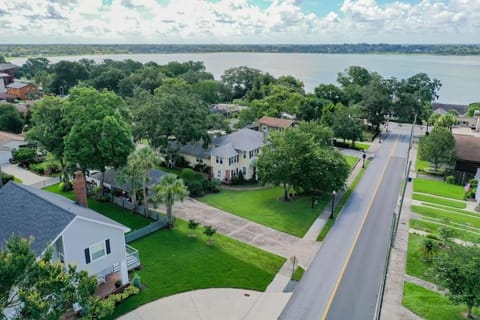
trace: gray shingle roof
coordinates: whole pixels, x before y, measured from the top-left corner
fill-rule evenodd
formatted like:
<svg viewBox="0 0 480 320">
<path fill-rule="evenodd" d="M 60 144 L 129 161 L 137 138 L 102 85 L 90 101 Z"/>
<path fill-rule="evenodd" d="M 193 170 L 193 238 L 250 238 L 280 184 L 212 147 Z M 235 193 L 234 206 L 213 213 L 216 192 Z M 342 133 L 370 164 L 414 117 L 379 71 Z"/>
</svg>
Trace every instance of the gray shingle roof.
<svg viewBox="0 0 480 320">
<path fill-rule="evenodd" d="M 250 151 L 259 148 L 263 147 L 265 145 L 263 133 L 249 129 L 245 128 L 235 132 L 228 135 L 219 137 L 213 140 L 213 144 L 216 146 L 226 145 L 230 143 L 234 149 L 242 151 Z"/>
<path fill-rule="evenodd" d="M 220 146 L 211 150 L 211 155 L 216 156 L 228 158 L 231 157 L 236 156 L 238 153 L 234 148 L 232 144 L 233 143 L 228 143 L 228 144 Z"/>
<path fill-rule="evenodd" d="M 118 189 L 121 189 L 125 191 L 130 191 L 130 181 L 123 184 L 120 184 L 117 180 L 118 170 L 110 169 L 105 172 L 105 176 L 104 183 L 108 184 Z M 147 187 L 150 187 L 159 183 L 159 180 L 169 173 L 156 169 L 149 169 L 149 179 L 147 183 Z M 100 181 L 101 179 L 101 173 L 100 172 L 92 174 L 92 178 L 94 178 Z M 139 185 L 139 189 L 141 188 Z"/>
<path fill-rule="evenodd" d="M 5 241 L 9 239 L 13 233 L 19 236 L 28 238 L 33 235 L 34 241 L 31 247 L 37 255 L 41 254 L 45 249 L 50 241 L 54 240 L 66 227 L 70 223 L 77 217 L 100 222 L 121 229 L 126 233 L 131 229 L 110 219 L 90 209 L 79 206 L 72 201 L 61 196 L 48 192 L 12 182 L 10 182 L 0 190 L 0 248 L 4 246 Z"/>
<path fill-rule="evenodd" d="M 185 145 L 180 145 L 175 142 L 172 142 L 171 147 L 174 149 L 178 149 L 178 152 L 181 153 L 197 157 L 204 159 L 209 159 L 209 154 L 210 154 L 208 149 L 204 149 L 201 143 L 199 142 L 193 143 L 189 143 Z"/>
</svg>

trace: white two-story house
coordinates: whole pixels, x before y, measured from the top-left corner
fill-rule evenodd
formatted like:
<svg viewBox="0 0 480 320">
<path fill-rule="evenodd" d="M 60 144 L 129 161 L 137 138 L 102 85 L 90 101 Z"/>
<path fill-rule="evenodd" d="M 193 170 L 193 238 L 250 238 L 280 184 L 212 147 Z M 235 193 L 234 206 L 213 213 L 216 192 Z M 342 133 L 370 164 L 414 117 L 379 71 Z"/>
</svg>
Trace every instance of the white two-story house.
<svg viewBox="0 0 480 320">
<path fill-rule="evenodd" d="M 210 168 L 211 177 L 221 181 L 227 183 L 234 177 L 238 177 L 241 171 L 244 179 L 250 179 L 256 177 L 256 173 L 255 162 L 259 153 L 266 143 L 264 133 L 245 128 L 230 134 L 214 138 L 209 148 L 205 149 L 201 148 L 200 144 L 190 144 L 179 148 L 178 154 L 190 163 L 191 166 L 202 164 Z"/>
</svg>

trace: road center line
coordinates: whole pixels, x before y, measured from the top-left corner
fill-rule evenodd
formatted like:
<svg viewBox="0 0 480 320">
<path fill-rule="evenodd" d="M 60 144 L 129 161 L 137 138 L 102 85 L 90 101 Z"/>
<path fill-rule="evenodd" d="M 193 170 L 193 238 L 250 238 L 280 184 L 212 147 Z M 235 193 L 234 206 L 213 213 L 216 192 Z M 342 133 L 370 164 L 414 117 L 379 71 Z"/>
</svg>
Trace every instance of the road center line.
<svg viewBox="0 0 480 320">
<path fill-rule="evenodd" d="M 385 173 L 391 159 L 397 148 L 399 140 L 398 136 L 388 156 L 388 158 L 377 183 L 365 213 L 358 231 L 355 237 L 346 259 L 343 265 L 339 276 L 336 283 L 333 291 L 330 297 L 324 312 L 321 319 L 325 320 L 327 316 L 337 291 L 347 267 L 354 250 L 369 214 L 375 198 L 377 192 L 383 179 Z"/>
</svg>

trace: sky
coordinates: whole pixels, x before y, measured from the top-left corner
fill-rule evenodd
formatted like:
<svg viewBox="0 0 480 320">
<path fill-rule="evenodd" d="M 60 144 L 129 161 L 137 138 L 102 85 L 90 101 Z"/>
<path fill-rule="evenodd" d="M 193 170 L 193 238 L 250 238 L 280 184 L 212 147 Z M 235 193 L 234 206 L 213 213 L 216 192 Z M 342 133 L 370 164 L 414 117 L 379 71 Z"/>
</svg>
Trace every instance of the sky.
<svg viewBox="0 0 480 320">
<path fill-rule="evenodd" d="M 398 43 L 403 44 L 428 43 L 480 43 L 480 0 L 265 0 L 0 0 L 0 43 L 102 43 L 195 44 L 199 43 L 230 44 L 323 44 L 346 43 Z"/>
</svg>

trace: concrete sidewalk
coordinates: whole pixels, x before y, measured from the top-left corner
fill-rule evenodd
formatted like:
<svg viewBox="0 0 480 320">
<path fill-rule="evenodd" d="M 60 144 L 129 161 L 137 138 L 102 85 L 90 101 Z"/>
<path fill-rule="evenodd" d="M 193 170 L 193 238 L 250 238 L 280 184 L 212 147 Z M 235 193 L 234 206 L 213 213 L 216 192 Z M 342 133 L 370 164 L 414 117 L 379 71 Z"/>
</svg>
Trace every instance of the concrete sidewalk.
<svg viewBox="0 0 480 320">
<path fill-rule="evenodd" d="M 142 306 L 135 310 L 125 315 L 117 318 L 121 320 L 139 320 L 162 319 L 189 320 L 276 320 L 290 296 L 290 293 L 264 293 L 256 291 L 237 289 L 206 289 L 187 292 L 163 298 L 157 300 Z"/>
</svg>

